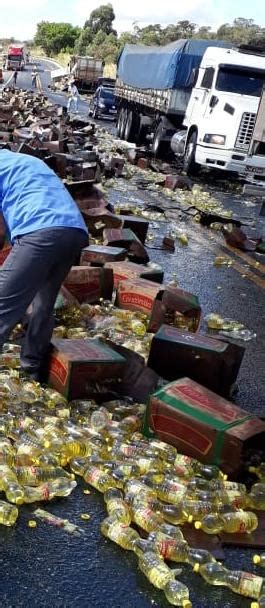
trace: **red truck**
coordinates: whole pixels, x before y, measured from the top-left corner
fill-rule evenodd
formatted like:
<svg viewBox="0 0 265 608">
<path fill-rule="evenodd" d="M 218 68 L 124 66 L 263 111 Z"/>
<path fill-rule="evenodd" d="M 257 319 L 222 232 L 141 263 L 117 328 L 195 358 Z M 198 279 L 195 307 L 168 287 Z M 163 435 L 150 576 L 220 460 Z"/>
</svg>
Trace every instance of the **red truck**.
<svg viewBox="0 0 265 608">
<path fill-rule="evenodd" d="M 8 47 L 6 63 L 6 69 L 9 70 L 15 70 L 19 71 L 24 69 L 26 62 L 26 53 L 25 46 L 23 45 L 17 44 L 13 44 Z"/>
</svg>

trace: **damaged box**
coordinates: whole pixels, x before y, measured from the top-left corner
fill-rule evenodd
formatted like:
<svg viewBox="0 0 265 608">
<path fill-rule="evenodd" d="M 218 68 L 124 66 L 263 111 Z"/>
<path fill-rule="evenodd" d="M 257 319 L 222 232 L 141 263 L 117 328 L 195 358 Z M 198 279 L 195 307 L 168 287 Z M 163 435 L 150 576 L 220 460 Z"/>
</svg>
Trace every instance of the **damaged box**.
<svg viewBox="0 0 265 608">
<path fill-rule="evenodd" d="M 188 374 L 190 378 L 223 396 L 229 396 L 234 383 L 235 383 L 245 350 L 243 346 L 206 336 L 199 333 L 191 334 L 190 332 L 178 330 L 167 325 L 162 325 L 152 340 L 148 364 L 153 369 L 161 376 L 167 380 L 175 380 Z"/>
<path fill-rule="evenodd" d="M 156 436 L 160 439 L 174 446 L 182 453 L 197 459 L 202 462 L 215 464 L 228 474 L 237 474 L 242 466 L 245 451 L 254 445 L 258 449 L 259 445 L 264 445 L 265 433 L 265 422 L 252 415 L 190 379 L 185 377 L 167 385 L 153 394 L 150 398 L 146 411 L 143 432 L 146 436 Z"/>
<path fill-rule="evenodd" d="M 158 283 L 162 283 L 164 274 L 162 268 L 157 265 L 154 267 L 150 266 L 150 267 L 126 261 L 120 262 L 109 262 L 105 264 L 105 268 L 110 268 L 113 270 L 114 282 L 115 289 L 121 280 L 133 279 L 142 278 Z"/>
<path fill-rule="evenodd" d="M 68 400 L 89 397 L 90 384 L 91 380 L 96 381 L 102 381 L 108 378 L 119 378 L 123 376 L 125 364 L 125 359 L 121 355 L 99 340 L 95 339 L 88 339 L 84 340 L 74 339 L 53 339 L 52 344 L 53 348 L 50 354 L 48 365 L 48 384 L 65 396 Z"/>
<path fill-rule="evenodd" d="M 117 247 L 112 247 L 96 245 L 90 245 L 83 249 L 81 255 L 81 259 L 80 263 L 83 264 L 90 263 L 96 265 L 104 265 L 106 262 L 124 260 L 127 253 L 126 249 Z"/>
<path fill-rule="evenodd" d="M 64 285 L 68 290 L 72 294 L 76 297 L 79 303 L 96 303 L 100 298 L 107 299 L 111 299 L 113 288 L 113 271 L 109 268 L 97 268 L 86 266 L 73 266 L 67 276 L 64 282 Z"/>
<path fill-rule="evenodd" d="M 148 331 L 155 333 L 164 322 L 194 332 L 198 330 L 201 316 L 201 308 L 199 304 L 197 296 L 183 290 L 169 286 L 161 286 L 156 283 L 143 279 L 129 280 L 119 282 L 118 286 L 116 303 L 120 308 L 127 309 L 134 311 L 139 311 L 150 317 Z"/>
</svg>

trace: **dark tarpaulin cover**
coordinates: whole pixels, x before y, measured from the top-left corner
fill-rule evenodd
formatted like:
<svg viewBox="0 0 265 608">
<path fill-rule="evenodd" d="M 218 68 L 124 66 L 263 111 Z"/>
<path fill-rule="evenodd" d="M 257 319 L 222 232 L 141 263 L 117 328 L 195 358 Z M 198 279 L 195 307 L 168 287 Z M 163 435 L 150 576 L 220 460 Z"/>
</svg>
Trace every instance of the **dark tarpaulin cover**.
<svg viewBox="0 0 265 608">
<path fill-rule="evenodd" d="M 231 44 L 222 41 L 214 40 L 205 40 L 181 39 L 164 46 L 125 45 L 118 61 L 117 75 L 124 83 L 136 88 L 147 89 L 166 89 L 189 88 L 191 74 L 193 69 L 199 67 L 202 57 L 206 49 L 210 46 L 231 48 Z"/>
</svg>

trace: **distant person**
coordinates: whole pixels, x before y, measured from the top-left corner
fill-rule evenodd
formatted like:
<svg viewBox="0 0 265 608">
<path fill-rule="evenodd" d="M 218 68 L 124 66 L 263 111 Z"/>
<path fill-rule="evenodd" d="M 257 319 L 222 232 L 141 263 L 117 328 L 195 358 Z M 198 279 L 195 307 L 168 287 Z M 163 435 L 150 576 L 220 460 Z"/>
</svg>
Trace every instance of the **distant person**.
<svg viewBox="0 0 265 608">
<path fill-rule="evenodd" d="M 73 111 L 77 113 L 78 108 L 79 94 L 75 81 L 73 81 L 69 84 L 68 88 L 69 100 L 68 98 L 67 110 L 70 114 L 71 110 L 73 104 Z"/>
<path fill-rule="evenodd" d="M 18 73 L 16 69 L 13 75 L 13 81 L 15 86 L 16 86 Z"/>
<path fill-rule="evenodd" d="M 37 68 L 34 68 L 31 74 L 32 79 L 31 86 L 34 88 L 38 87 L 37 86 L 37 77 L 38 73 L 36 69 Z"/>
</svg>

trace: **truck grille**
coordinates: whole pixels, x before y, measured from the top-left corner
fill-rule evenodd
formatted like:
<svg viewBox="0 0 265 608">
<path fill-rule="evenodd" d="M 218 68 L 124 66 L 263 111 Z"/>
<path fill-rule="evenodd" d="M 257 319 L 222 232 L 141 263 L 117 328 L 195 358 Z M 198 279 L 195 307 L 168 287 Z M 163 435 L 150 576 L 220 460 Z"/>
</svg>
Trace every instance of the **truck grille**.
<svg viewBox="0 0 265 608">
<path fill-rule="evenodd" d="M 245 112 L 242 116 L 238 134 L 236 139 L 235 148 L 241 150 L 248 151 L 254 129 L 255 124 L 256 114 L 254 113 Z"/>
</svg>

